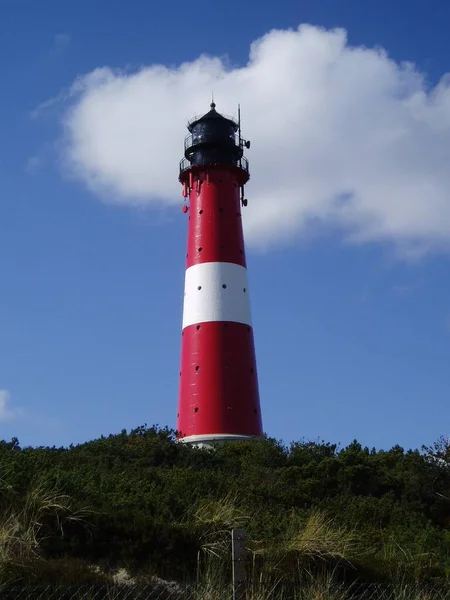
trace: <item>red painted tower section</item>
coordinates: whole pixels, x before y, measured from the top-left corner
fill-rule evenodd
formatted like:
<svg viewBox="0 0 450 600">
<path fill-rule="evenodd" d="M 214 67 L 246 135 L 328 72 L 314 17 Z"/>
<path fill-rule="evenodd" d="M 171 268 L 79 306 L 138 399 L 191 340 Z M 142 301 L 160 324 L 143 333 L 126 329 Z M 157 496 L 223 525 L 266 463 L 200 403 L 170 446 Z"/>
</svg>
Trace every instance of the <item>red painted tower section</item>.
<svg viewBox="0 0 450 600">
<path fill-rule="evenodd" d="M 244 439 L 261 436 L 262 424 L 243 234 L 241 209 L 247 202 L 244 198 L 244 186 L 249 178 L 248 162 L 243 155 L 243 148 L 251 146 L 241 138 L 240 123 L 219 114 L 212 103 L 209 113 L 190 122 L 188 128 L 190 132 L 185 141 L 185 156 L 180 165 L 180 181 L 183 186 L 183 195 L 190 203 L 182 208 L 189 217 L 183 316 L 180 380 L 177 429 L 180 441 L 204 444 L 231 439 Z"/>
</svg>

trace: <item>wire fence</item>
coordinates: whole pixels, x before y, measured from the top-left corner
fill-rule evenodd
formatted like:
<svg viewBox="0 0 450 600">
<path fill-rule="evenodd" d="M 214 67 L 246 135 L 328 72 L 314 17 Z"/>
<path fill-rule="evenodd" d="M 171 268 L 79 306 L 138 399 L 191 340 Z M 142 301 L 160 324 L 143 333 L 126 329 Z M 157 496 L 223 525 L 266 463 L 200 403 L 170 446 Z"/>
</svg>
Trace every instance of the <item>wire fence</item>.
<svg viewBox="0 0 450 600">
<path fill-rule="evenodd" d="M 349 540 L 338 539 L 338 549 L 336 537 L 303 539 L 286 541 L 282 554 L 275 552 L 275 556 L 256 546 L 252 551 L 247 547 L 245 529 L 235 529 L 230 532 L 224 532 L 219 542 L 205 544 L 203 553 L 197 557 L 196 583 L 180 583 L 155 577 L 150 578 L 131 574 L 124 568 L 105 573 L 98 567 L 92 567 L 92 575 L 85 584 L 67 585 L 48 582 L 44 584 L 0 584 L 0 600 L 450 600 L 450 586 L 444 583 L 445 575 L 433 585 L 420 578 L 421 569 L 409 573 L 408 580 L 397 571 L 394 580 L 405 582 L 395 584 L 365 583 L 358 577 L 351 560 L 344 556 L 350 550 L 355 550 Z M 428 565 L 429 558 L 426 553 L 411 556 L 403 549 L 404 556 L 420 567 L 419 559 Z M 46 581 L 44 573 L 34 570 L 34 581 Z M 396 563 L 388 552 L 385 557 L 388 565 L 395 569 Z M 292 547 L 295 551 L 292 557 L 287 551 Z M 411 583 L 413 579 L 422 583 Z M 66 577 L 64 581 L 74 581 Z"/>
<path fill-rule="evenodd" d="M 117 584 L 115 585 L 94 585 L 72 586 L 45 585 L 37 586 L 14 586 L 0 585 L 0 600 L 6 600 L 230 600 L 233 596 L 232 589 L 225 586 L 219 589 L 201 586 L 156 588 L 152 585 Z M 372 584 L 348 588 L 331 582 L 317 582 L 299 586 L 295 589 L 273 591 L 260 589 L 248 590 L 241 600 L 395 600 L 450 600 L 450 591 L 421 585 L 390 585 Z"/>
<path fill-rule="evenodd" d="M 29 586 L 16 586 L 0 585 L 0 600 L 7 600 L 195 600 L 199 597 L 193 589 L 177 587 L 164 589 L 156 588 L 152 585 L 121 584 L 105 585 L 90 584 L 78 586 L 47 585 Z"/>
</svg>

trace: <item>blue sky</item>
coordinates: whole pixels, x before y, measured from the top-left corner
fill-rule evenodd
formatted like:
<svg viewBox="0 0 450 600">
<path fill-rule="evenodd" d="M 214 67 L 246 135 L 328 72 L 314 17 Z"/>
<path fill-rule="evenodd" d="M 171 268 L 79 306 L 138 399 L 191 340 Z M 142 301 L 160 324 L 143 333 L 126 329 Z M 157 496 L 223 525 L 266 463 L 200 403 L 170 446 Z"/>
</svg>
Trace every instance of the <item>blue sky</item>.
<svg viewBox="0 0 450 600">
<path fill-rule="evenodd" d="M 437 99 L 438 109 L 421 120 L 396 102 L 399 96 L 427 93 L 449 69 L 450 40 L 446 32 L 450 9 L 444 0 L 435 1 L 432 12 L 423 2 L 336 0 L 246 3 L 174 2 L 160 7 L 160 15 L 145 1 L 47 2 L 0 0 L 0 63 L 2 75 L 0 138 L 0 439 L 17 436 L 22 444 L 67 445 L 147 423 L 175 427 L 186 228 L 176 176 L 188 117 L 208 107 L 210 88 L 214 87 L 218 109 L 243 104 L 243 127 L 250 129 L 252 181 L 248 187 L 248 263 L 265 432 L 286 441 L 318 438 L 345 444 L 355 438 L 372 447 L 419 446 L 449 433 L 450 409 L 450 315 L 448 185 L 444 165 L 449 153 L 447 96 Z M 222 58 L 229 72 L 247 67 L 250 44 L 272 30 L 295 30 L 303 23 L 314 26 L 291 43 L 286 34 L 270 37 L 254 71 L 243 72 L 242 86 L 209 63 L 192 65 L 201 54 Z M 392 155 L 385 164 L 376 149 L 358 165 L 351 152 L 363 153 L 381 127 L 370 128 L 370 122 L 388 123 L 393 131 L 398 120 L 411 143 L 401 152 L 383 139 Z M 335 52 L 335 78 L 322 94 L 315 76 L 322 73 L 318 54 Z M 383 47 L 397 66 L 409 60 L 424 77 L 422 84 L 390 67 L 373 49 Z M 308 97 L 313 86 L 323 111 L 303 120 L 296 105 Z M 165 65 L 174 76 L 168 105 L 167 77 L 156 74 L 142 82 L 135 74 L 156 64 Z M 323 200 L 344 189 L 348 184 L 357 199 L 344 210 Z M 361 91 L 350 79 L 354 63 L 370 76 Z M 293 61 L 292 73 L 270 65 L 284 50 Z M 336 50 L 335 26 L 346 29 L 348 53 Z M 178 65 L 188 62 L 195 92 L 179 77 Z M 273 133 L 290 116 L 294 132 Z M 267 159 L 274 146 L 281 149 L 280 161 Z M 307 73 L 297 89 L 292 87 L 296 72 Z M 253 96 L 252 79 L 267 93 Z M 101 67 L 100 82 L 85 77 Z M 279 89 L 280 97 L 271 97 L 271 86 Z M 392 198 L 379 190 L 393 188 Z M 341 169 L 341 153 L 349 157 Z"/>
</svg>

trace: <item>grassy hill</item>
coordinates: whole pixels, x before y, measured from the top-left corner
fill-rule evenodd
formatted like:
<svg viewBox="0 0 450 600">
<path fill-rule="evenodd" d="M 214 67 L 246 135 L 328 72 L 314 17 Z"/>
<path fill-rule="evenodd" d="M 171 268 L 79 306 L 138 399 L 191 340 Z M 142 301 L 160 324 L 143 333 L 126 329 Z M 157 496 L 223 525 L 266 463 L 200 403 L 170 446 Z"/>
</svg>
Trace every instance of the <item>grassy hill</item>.
<svg viewBox="0 0 450 600">
<path fill-rule="evenodd" d="M 175 443 L 173 431 L 144 426 L 68 448 L 21 448 L 18 440 L 0 442 L 0 581 L 32 584 L 40 581 L 77 582 L 108 579 L 109 570 L 124 567 L 136 580 L 153 575 L 182 582 L 213 576 L 218 581 L 230 581 L 229 545 L 231 528 L 242 527 L 247 533 L 249 587 L 263 581 L 272 586 L 294 586 L 303 577 L 330 577 L 346 586 L 370 582 L 402 584 L 412 582 L 447 587 L 450 577 L 450 448 L 440 439 L 433 448 L 407 451 L 398 446 L 386 451 L 364 448 L 356 441 L 341 449 L 329 443 L 296 442 L 287 446 L 269 437 L 255 442 L 231 442 L 210 452 Z"/>
</svg>

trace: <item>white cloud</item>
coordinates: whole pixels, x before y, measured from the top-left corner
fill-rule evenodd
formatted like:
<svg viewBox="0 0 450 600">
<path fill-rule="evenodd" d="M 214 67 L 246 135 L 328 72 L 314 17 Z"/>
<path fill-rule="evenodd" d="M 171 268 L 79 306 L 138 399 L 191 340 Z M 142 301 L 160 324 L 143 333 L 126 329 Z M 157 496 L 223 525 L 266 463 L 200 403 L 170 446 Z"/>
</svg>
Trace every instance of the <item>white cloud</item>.
<svg viewBox="0 0 450 600">
<path fill-rule="evenodd" d="M 308 233 L 322 226 L 343 228 L 347 239 L 358 242 L 389 241 L 404 255 L 413 256 L 450 249 L 450 76 L 446 76 L 430 90 L 424 77 L 410 64 L 397 64 L 383 50 L 349 46 L 343 29 L 328 31 L 310 26 L 300 26 L 298 30 L 272 31 L 251 45 L 248 63 L 243 68 L 231 68 L 221 59 L 203 56 L 174 68 L 152 65 L 132 73 L 102 67 L 76 81 L 72 90 L 72 104 L 65 116 L 65 160 L 71 171 L 107 202 L 173 206 L 181 201 L 176 169 L 182 153 L 186 119 L 207 110 L 212 89 L 220 112 L 235 114 L 237 101 L 242 104 L 243 134 L 253 142 L 249 155 L 252 178 L 248 188 L 249 206 L 244 215 L 247 240 L 254 245 L 278 243 L 287 237 Z"/>
<path fill-rule="evenodd" d="M 9 405 L 10 405 L 10 395 L 8 391 L 4 390 L 0 390 L 0 423 L 11 419 L 19 415 L 22 412 L 18 409 L 11 409 Z"/>
</svg>

